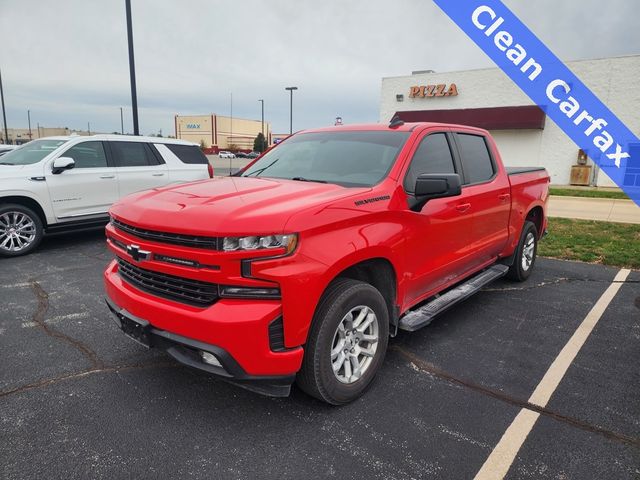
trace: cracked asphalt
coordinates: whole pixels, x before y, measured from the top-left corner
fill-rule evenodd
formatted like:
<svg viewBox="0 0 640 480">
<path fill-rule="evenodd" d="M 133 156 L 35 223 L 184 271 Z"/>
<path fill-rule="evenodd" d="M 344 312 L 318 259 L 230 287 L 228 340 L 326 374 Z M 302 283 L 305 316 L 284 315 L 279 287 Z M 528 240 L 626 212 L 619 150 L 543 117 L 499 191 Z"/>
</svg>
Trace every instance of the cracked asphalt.
<svg viewBox="0 0 640 480">
<path fill-rule="evenodd" d="M 547 369 L 616 274 L 615 268 L 539 258 L 533 276 L 523 285 L 500 280 L 435 320 L 430 326 L 411 334 L 401 332 L 391 343 L 384 365 L 369 393 L 352 404 L 338 408 L 323 405 L 294 388 L 290 398 L 276 399 L 259 396 L 178 364 L 161 352 L 145 350 L 119 332 L 104 303 L 101 273 L 110 258 L 100 231 L 48 238 L 34 255 L 12 259 L 0 259 L 0 478 L 274 478 L 465 479 L 474 477 L 520 409 L 531 409 L 541 414 L 506 476 L 510 479 L 640 479 L 640 272 L 631 272 L 584 345 L 544 409 L 526 402 Z"/>
</svg>

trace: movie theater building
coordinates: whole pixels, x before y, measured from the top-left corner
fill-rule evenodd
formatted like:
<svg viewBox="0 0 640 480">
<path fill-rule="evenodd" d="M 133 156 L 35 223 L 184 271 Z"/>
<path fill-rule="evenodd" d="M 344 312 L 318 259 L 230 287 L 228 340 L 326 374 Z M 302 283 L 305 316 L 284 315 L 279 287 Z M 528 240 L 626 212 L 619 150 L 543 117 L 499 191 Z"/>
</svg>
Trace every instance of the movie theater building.
<svg viewBox="0 0 640 480">
<path fill-rule="evenodd" d="M 175 116 L 175 134 L 176 138 L 193 142 L 203 145 L 207 153 L 217 153 L 221 150 L 230 150 L 253 151 L 255 137 L 262 131 L 262 120 L 251 120 L 213 114 L 201 115 Z M 271 145 L 271 131 L 269 122 L 264 121 L 264 132 L 268 145 Z"/>
<path fill-rule="evenodd" d="M 408 76 L 382 78 L 380 122 L 388 122 L 397 113 L 403 121 L 430 121 L 472 125 L 489 130 L 498 144 L 504 163 L 509 166 L 543 166 L 550 172 L 552 184 L 561 185 L 588 185 L 611 187 L 616 186 L 542 110 L 538 107 L 498 68 L 440 73 L 429 71 L 414 72 Z M 637 85 L 640 78 L 640 55 L 567 62 L 567 66 L 591 89 L 634 134 L 640 134 L 640 89 Z M 640 185 L 640 169 L 627 168 L 624 180 Z"/>
</svg>

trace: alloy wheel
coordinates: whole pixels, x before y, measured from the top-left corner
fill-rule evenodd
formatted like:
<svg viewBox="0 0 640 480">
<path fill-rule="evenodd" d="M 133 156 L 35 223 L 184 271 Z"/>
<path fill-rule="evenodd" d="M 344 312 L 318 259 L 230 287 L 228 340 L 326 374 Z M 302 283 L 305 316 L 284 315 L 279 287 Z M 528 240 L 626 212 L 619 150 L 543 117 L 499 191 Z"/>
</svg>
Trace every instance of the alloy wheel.
<svg viewBox="0 0 640 480">
<path fill-rule="evenodd" d="M 529 232 L 526 237 L 522 253 L 522 257 L 521 261 L 522 269 L 525 271 L 529 270 L 532 264 L 535 251 L 535 238 L 533 233 Z"/>
<path fill-rule="evenodd" d="M 331 362 L 334 375 L 342 383 L 351 384 L 359 380 L 371 365 L 376 352 L 379 338 L 379 331 L 378 318 L 372 309 L 367 306 L 361 305 L 353 308 L 342 318 L 334 334 L 331 351 Z"/>
<path fill-rule="evenodd" d="M 37 231 L 35 222 L 30 216 L 24 213 L 16 211 L 9 211 L 0 215 L 0 249 L 10 252 L 19 252 L 30 246 L 36 238 Z"/>
</svg>

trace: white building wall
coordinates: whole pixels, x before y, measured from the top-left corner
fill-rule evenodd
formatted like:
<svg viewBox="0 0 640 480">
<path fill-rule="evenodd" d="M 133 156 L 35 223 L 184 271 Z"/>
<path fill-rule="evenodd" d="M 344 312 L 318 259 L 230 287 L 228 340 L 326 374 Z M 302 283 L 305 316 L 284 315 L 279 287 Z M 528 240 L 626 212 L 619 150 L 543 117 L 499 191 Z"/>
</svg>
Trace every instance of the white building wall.
<svg viewBox="0 0 640 480">
<path fill-rule="evenodd" d="M 428 73 L 382 79 L 380 110 L 380 122 L 388 122 L 396 111 L 455 109 L 533 105 L 532 101 L 498 68 L 440 73 Z M 545 128 L 541 130 L 516 130 L 492 131 L 506 166 L 543 166 L 548 169 L 553 184 L 569 184 L 571 166 L 577 163 L 578 146 L 547 116 Z M 640 135 L 640 89 L 636 86 L 640 78 L 640 55 L 568 62 L 567 66 L 590 88 L 634 134 Z M 409 98 L 409 88 L 415 85 L 452 84 L 457 84 L 459 95 L 451 97 Z M 602 171 L 597 174 L 597 186 L 616 186 Z M 396 101 L 396 94 L 404 94 L 404 102 Z"/>
</svg>

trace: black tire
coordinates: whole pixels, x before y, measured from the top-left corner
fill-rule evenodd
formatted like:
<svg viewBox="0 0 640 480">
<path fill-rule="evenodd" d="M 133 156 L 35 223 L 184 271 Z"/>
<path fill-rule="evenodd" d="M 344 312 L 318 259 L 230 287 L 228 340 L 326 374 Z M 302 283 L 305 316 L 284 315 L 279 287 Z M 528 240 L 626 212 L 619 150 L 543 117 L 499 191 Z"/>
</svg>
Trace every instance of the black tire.
<svg viewBox="0 0 640 480">
<path fill-rule="evenodd" d="M 44 233 L 42 220 L 34 211 L 27 207 L 19 204 L 5 204 L 0 206 L 0 257 L 13 257 L 27 254 L 32 252 L 40 243 L 43 237 Z M 22 234 L 17 237 L 16 230 Z"/>
<path fill-rule="evenodd" d="M 525 221 L 513 262 L 508 271 L 507 277 L 516 281 L 522 282 L 528 279 L 534 267 L 537 253 L 538 237 L 538 232 L 535 224 L 529 221 Z"/>
<path fill-rule="evenodd" d="M 382 363 L 387 349 L 389 333 L 389 319 L 387 307 L 384 298 L 378 290 L 369 284 L 352 279 L 338 278 L 331 283 L 324 294 L 316 310 L 305 348 L 305 354 L 302 367 L 297 377 L 297 385 L 308 394 L 330 404 L 339 405 L 348 403 L 360 397 L 370 385 Z M 333 368 L 332 349 L 334 342 L 340 342 L 340 334 L 338 328 L 345 320 L 350 312 L 363 312 L 362 306 L 370 309 L 376 318 L 368 324 L 377 323 L 377 338 L 374 356 L 363 358 L 363 363 L 368 362 L 366 367 L 362 367 L 362 375 L 350 383 L 343 383 Z M 361 338 L 362 344 L 353 346 L 350 352 L 370 350 L 374 345 Z M 353 367 L 348 356 L 341 369 L 345 369 L 348 362 L 350 372 Z M 358 335 L 353 328 L 347 335 Z M 367 314 L 365 324 L 372 317 Z M 364 331 L 372 332 L 373 326 Z M 360 346 L 367 345 L 359 351 Z M 358 341 L 351 336 L 352 341 Z M 343 350 L 341 345 L 337 350 Z"/>
</svg>

